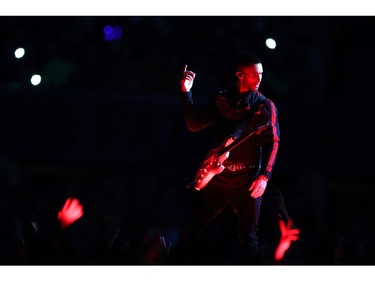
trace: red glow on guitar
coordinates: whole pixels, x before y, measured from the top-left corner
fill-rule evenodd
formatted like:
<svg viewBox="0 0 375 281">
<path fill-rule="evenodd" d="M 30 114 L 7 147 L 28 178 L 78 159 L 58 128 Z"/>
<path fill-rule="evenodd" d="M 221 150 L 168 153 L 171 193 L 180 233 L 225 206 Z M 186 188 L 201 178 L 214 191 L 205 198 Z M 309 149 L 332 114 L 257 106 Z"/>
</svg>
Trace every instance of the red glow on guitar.
<svg viewBox="0 0 375 281">
<path fill-rule="evenodd" d="M 200 168 L 195 177 L 195 183 L 194 188 L 198 190 L 204 188 L 213 177 L 217 174 L 221 173 L 225 168 L 222 164 L 229 156 L 230 152 L 228 151 L 224 153 L 218 155 L 218 152 L 223 149 L 222 145 L 217 148 L 210 150 L 207 157 L 203 162 Z M 224 144 L 224 148 L 234 142 L 235 138 L 229 138 Z"/>
<path fill-rule="evenodd" d="M 258 127 L 254 130 L 244 136 L 237 139 L 231 137 L 224 142 L 218 147 L 213 149 L 208 152 L 205 159 L 202 163 L 194 179 L 194 182 L 189 185 L 190 188 L 191 184 L 196 190 L 200 190 L 204 188 L 211 180 L 214 176 L 222 172 L 225 168 L 223 165 L 223 163 L 229 156 L 230 151 L 254 134 L 258 134 L 270 126 L 270 122 L 267 123 Z"/>
</svg>

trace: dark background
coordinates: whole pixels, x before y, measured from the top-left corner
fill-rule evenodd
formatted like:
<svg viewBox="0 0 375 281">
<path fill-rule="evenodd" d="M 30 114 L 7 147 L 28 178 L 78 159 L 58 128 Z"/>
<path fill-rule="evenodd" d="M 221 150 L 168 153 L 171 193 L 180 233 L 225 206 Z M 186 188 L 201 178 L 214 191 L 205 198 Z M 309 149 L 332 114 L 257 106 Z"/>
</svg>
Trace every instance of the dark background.
<svg viewBox="0 0 375 281">
<path fill-rule="evenodd" d="M 281 190 L 289 213 L 296 227 L 301 228 L 301 240 L 293 244 L 285 259 L 285 264 L 375 264 L 374 230 L 373 128 L 374 74 L 374 54 L 371 36 L 375 25 L 375 18 L 366 16 L 55 16 L 2 16 L 0 20 L 1 32 L 0 75 L 0 114 L 1 248 L 0 263 L 5 264 L 93 263 L 148 264 L 160 263 L 154 248 L 160 235 L 164 237 L 168 246 L 177 243 L 191 197 L 186 188 L 210 143 L 210 131 L 193 133 L 187 131 L 182 114 L 179 80 L 185 63 L 197 74 L 193 90 L 196 101 L 203 104 L 219 90 L 233 86 L 235 81 L 231 62 L 234 54 L 243 51 L 256 53 L 263 60 L 264 76 L 260 91 L 275 102 L 279 111 L 281 142 L 276 168 L 265 195 L 260 224 L 260 232 L 265 254 L 269 259 L 279 237 L 276 214 L 272 201 L 272 188 Z M 57 257 L 52 247 L 56 234 L 54 223 L 57 212 L 69 195 L 79 198 L 84 207 L 85 215 L 72 229 L 69 237 L 73 242 L 73 250 Z M 215 251 L 209 263 L 217 264 L 228 262 L 220 257 L 231 239 L 226 226 L 233 223 L 233 214 L 226 210 L 214 223 L 210 233 Z M 109 41 L 104 40 L 103 28 L 108 25 L 121 27 L 121 39 Z M 35 87 L 30 84 L 30 76 L 35 73 L 42 75 L 42 83 Z M 17 61 L 13 53 L 18 46 L 26 49 L 25 57 Z M 265 40 L 270 37 L 276 39 L 277 47 L 273 50 L 266 47 Z"/>
</svg>

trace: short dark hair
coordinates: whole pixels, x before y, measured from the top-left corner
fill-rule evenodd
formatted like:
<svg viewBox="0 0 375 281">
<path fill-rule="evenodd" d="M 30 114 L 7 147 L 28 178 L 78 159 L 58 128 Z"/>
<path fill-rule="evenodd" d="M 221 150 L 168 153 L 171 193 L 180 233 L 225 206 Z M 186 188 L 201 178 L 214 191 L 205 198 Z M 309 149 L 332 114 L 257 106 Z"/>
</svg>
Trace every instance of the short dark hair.
<svg viewBox="0 0 375 281">
<path fill-rule="evenodd" d="M 236 70 L 239 71 L 244 67 L 256 64 L 261 63 L 261 61 L 257 56 L 252 53 L 242 53 L 237 56 L 236 65 Z"/>
</svg>

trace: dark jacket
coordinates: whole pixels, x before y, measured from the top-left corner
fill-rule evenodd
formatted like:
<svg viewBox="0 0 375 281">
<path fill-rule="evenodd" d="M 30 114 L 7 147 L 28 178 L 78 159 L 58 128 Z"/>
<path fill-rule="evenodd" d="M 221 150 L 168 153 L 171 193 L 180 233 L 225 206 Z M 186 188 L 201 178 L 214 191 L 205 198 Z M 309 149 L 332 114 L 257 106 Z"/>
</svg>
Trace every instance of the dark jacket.
<svg viewBox="0 0 375 281">
<path fill-rule="evenodd" d="M 277 108 L 274 103 L 259 92 L 248 92 L 240 94 L 234 90 L 229 91 L 221 91 L 212 102 L 208 103 L 205 107 L 197 108 L 193 101 L 192 92 L 183 93 L 184 99 L 184 111 L 187 128 L 191 131 L 199 131 L 211 125 L 215 126 L 214 147 L 222 145 L 225 140 L 232 136 L 238 137 L 245 136 L 258 127 L 269 122 L 269 126 L 259 134 L 254 134 L 245 141 L 231 151 L 227 161 L 235 163 L 252 164 L 261 163 L 260 174 L 270 178 L 275 165 L 279 145 L 280 137 Z"/>
</svg>

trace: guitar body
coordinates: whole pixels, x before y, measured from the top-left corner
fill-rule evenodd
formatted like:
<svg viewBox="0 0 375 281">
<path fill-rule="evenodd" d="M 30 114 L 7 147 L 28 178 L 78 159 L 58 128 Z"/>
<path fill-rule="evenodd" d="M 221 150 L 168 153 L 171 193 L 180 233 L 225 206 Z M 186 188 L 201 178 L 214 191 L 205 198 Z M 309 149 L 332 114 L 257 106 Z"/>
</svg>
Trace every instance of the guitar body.
<svg viewBox="0 0 375 281">
<path fill-rule="evenodd" d="M 200 190 L 204 188 L 211 180 L 214 176 L 222 172 L 225 168 L 222 163 L 229 157 L 229 151 L 219 155 L 219 151 L 231 144 L 235 140 L 232 138 L 230 138 L 222 145 L 209 151 L 205 159 L 200 166 L 199 170 L 196 174 L 194 182 L 194 187 L 196 190 Z"/>
<path fill-rule="evenodd" d="M 210 181 L 214 176 L 222 172 L 225 168 L 222 163 L 229 157 L 230 150 L 236 147 L 255 134 L 257 135 L 259 134 L 270 126 L 270 122 L 266 122 L 265 124 L 258 127 L 254 130 L 250 132 L 246 135 L 239 139 L 235 139 L 231 137 L 224 142 L 218 147 L 210 150 L 206 156 L 199 169 L 195 176 L 194 181 L 189 186 L 193 186 L 196 190 L 200 190 L 204 188 Z"/>
</svg>

